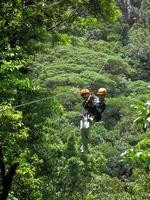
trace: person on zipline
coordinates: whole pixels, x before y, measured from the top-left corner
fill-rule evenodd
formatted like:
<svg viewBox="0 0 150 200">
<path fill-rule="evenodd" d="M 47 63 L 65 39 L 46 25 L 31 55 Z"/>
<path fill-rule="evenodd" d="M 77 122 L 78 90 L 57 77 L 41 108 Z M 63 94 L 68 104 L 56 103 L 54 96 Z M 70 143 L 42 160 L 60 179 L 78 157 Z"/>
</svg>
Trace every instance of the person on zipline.
<svg viewBox="0 0 150 200">
<path fill-rule="evenodd" d="M 107 89 L 105 88 L 99 88 L 96 94 L 96 95 L 99 99 L 99 106 L 102 114 L 105 110 L 106 108 L 105 98 L 107 94 Z"/>
<path fill-rule="evenodd" d="M 104 96 L 105 97 L 107 93 L 107 90 L 105 88 L 101 88 L 97 91 L 96 95 L 92 92 L 91 92 L 87 89 L 85 88 L 80 90 L 80 95 L 83 97 L 84 101 L 82 105 L 83 105 L 84 110 L 83 115 L 88 115 L 88 119 L 91 121 L 98 122 L 100 121 L 102 116 L 101 117 L 102 111 L 103 113 L 106 107 Z"/>
</svg>

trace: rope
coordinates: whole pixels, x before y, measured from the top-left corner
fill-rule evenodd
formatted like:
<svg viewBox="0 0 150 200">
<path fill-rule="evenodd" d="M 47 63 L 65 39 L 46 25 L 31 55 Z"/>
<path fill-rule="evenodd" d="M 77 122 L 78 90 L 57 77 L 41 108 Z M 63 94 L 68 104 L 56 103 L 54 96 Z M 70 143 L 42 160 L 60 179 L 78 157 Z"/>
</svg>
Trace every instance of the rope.
<svg viewBox="0 0 150 200">
<path fill-rule="evenodd" d="M 91 86 L 95 83 L 99 75 L 102 71 L 106 64 L 108 60 L 102 65 L 102 66 L 98 72 L 98 74 L 97 74 L 95 79 L 92 81 Z M 121 35 L 123 31 L 123 29 L 122 29 L 120 34 L 119 35 L 117 40 L 114 46 L 110 52 L 111 55 L 112 53 L 116 47 L 117 44 L 121 37 Z"/>
<path fill-rule="evenodd" d="M 17 108 L 26 106 L 32 104 L 44 101 L 50 99 L 55 98 L 52 96 L 50 96 L 48 97 L 36 100 L 26 103 L 20 104 L 21 105 L 12 106 L 12 107 L 0 110 L 0 112 L 4 112 L 4 111 Z M 62 92 L 64 93 L 61 93 L 57 95 L 55 95 L 55 97 L 59 96 L 66 93 L 67 92 Z"/>
</svg>

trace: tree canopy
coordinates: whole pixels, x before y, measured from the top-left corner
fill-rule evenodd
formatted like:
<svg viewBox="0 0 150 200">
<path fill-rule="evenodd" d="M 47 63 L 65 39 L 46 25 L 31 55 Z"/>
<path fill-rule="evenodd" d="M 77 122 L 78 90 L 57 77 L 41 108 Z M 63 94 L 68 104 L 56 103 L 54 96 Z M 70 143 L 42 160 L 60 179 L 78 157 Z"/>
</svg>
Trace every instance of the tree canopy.
<svg viewBox="0 0 150 200">
<path fill-rule="evenodd" d="M 149 33 L 150 20 L 149 1 L 145 0 L 130 1 L 98 0 L 74 0 L 70 1 L 30 0 L 1 0 L 0 5 L 0 91 L 1 95 L 0 106 L 0 198 L 4 200 L 24 199 L 39 200 L 59 199 L 72 200 L 80 199 L 95 200 L 112 200 L 149 199 L 150 189 L 150 141 L 149 137 L 150 125 L 150 107 L 149 103 L 150 99 L 149 68 L 150 68 Z M 109 92 L 106 98 L 106 109 L 102 116 L 102 120 L 98 123 L 92 123 L 89 130 L 88 139 L 88 152 L 81 152 L 80 148 L 83 140 L 80 130 L 80 124 L 82 108 L 82 99 L 78 91 L 84 87 L 94 90 L 105 86 Z"/>
</svg>

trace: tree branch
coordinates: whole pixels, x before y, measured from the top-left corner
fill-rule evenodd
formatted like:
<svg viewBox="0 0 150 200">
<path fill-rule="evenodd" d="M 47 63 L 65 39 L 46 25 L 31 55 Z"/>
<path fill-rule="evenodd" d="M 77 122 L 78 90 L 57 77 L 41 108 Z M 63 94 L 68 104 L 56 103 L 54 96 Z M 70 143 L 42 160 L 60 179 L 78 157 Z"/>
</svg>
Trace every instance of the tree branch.
<svg viewBox="0 0 150 200">
<path fill-rule="evenodd" d="M 61 20 L 58 22 L 53 26 L 49 28 L 46 29 L 49 31 L 51 31 L 55 29 L 61 25 L 62 24 L 66 22 L 70 22 L 72 18 L 73 19 L 75 17 L 80 8 L 79 6 L 76 10 L 75 8 L 75 10 L 65 21 Z"/>
<path fill-rule="evenodd" d="M 0 143 L 0 168 L 1 170 L 2 182 L 5 176 L 5 166 L 3 160 L 3 154 L 2 150 L 2 146 Z"/>
</svg>

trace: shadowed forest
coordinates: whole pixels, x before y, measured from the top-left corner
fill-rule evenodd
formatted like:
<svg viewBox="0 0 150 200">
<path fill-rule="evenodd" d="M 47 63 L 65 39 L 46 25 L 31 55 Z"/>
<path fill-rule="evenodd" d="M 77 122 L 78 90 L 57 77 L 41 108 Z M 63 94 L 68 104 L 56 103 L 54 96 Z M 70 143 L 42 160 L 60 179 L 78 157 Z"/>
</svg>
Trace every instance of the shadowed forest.
<svg viewBox="0 0 150 200">
<path fill-rule="evenodd" d="M 150 199 L 150 0 L 144 0 L 12 0 L 0 0 L 0 117 L 0 200 L 9 200 L 146 200 Z M 91 124 L 88 136 L 88 152 L 80 152 L 82 142 L 80 128 L 81 113 L 83 109 L 82 104 L 83 100 L 80 94 L 80 88 L 86 88 L 96 90 L 101 87 L 105 87 L 108 91 L 106 98 L 106 109 L 103 114 L 100 122 Z"/>
</svg>

